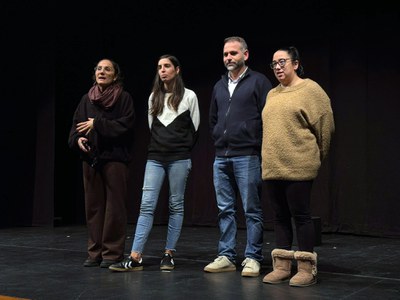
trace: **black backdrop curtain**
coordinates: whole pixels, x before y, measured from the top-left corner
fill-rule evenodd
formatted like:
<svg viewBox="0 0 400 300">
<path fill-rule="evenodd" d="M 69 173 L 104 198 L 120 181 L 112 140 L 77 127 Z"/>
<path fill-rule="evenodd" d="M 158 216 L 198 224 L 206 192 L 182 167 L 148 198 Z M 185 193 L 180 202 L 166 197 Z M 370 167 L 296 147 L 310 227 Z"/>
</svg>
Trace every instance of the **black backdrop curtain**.
<svg viewBox="0 0 400 300">
<path fill-rule="evenodd" d="M 331 97 L 336 123 L 336 132 L 329 157 L 324 163 L 314 186 L 312 202 L 313 214 L 322 218 L 323 231 L 400 237 L 399 201 L 400 187 L 398 183 L 400 164 L 397 153 L 399 148 L 397 107 L 399 98 L 399 69 L 397 34 L 399 11 L 382 4 L 357 7 L 341 6 L 335 1 L 304 1 L 300 3 L 265 3 L 261 1 L 230 1 L 230 9 L 242 13 L 232 26 L 223 2 L 208 1 L 190 4 L 177 1 L 156 1 L 146 3 L 118 4 L 105 7 L 98 5 L 77 10 L 66 6 L 50 7 L 54 13 L 50 16 L 31 14 L 38 9 L 33 3 L 9 5 L 2 35 L 7 45 L 4 63 L 7 77 L 3 95 L 2 140 L 3 175 L 1 193 L 2 209 L 0 213 L 0 226 L 51 226 L 61 224 L 84 224 L 84 212 L 80 161 L 66 146 L 73 112 L 81 97 L 91 86 L 91 69 L 100 58 L 109 57 L 119 62 L 125 76 L 125 88 L 133 95 L 137 114 L 135 136 L 134 159 L 131 165 L 132 175 L 128 218 L 130 223 L 137 222 L 148 139 L 147 104 L 158 56 L 167 53 L 174 54 L 181 60 L 185 84 L 197 93 L 200 103 L 201 119 L 199 140 L 193 153 L 193 168 L 188 184 L 185 212 L 185 225 L 217 226 L 217 211 L 212 183 L 213 146 L 208 130 L 208 109 L 212 87 L 224 71 L 222 60 L 223 38 L 232 35 L 241 35 L 247 40 L 250 52 L 249 66 L 267 75 L 276 86 L 277 82 L 267 66 L 276 48 L 287 45 L 296 45 L 302 57 L 306 76 L 318 82 Z M 154 222 L 161 224 L 167 223 L 167 194 L 165 185 Z M 268 200 L 264 196 L 265 229 L 273 229 Z M 27 24 L 22 31 L 16 27 L 17 23 Z M 245 225 L 240 211 L 239 224 Z"/>
</svg>

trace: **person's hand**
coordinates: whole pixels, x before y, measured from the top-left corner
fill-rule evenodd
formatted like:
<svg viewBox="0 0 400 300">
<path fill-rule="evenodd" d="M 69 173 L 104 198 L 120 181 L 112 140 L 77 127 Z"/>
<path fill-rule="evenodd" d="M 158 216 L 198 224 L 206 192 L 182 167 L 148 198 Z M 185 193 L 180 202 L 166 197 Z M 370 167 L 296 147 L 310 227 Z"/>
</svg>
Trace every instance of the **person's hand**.
<svg viewBox="0 0 400 300">
<path fill-rule="evenodd" d="M 88 139 L 84 137 L 80 137 L 77 142 L 79 147 L 83 152 L 88 153 L 90 151 L 90 147 L 88 143 Z"/>
<path fill-rule="evenodd" d="M 94 118 L 88 118 L 88 121 L 81 122 L 77 124 L 77 128 L 76 128 L 79 133 L 85 133 L 83 134 L 88 135 L 93 128 L 93 124 Z"/>
</svg>

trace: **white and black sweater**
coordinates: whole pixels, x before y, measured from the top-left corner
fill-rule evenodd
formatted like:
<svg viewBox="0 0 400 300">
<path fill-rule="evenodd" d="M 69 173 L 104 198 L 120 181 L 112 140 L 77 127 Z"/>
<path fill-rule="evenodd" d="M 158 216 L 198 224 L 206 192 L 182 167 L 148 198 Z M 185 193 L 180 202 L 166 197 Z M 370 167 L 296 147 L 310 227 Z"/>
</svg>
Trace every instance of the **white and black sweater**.
<svg viewBox="0 0 400 300">
<path fill-rule="evenodd" d="M 148 148 L 148 159 L 162 161 L 172 161 L 190 158 L 192 149 L 197 139 L 197 135 L 200 121 L 200 115 L 197 96 L 192 90 L 185 88 L 184 96 L 178 107 L 178 112 L 167 106 L 167 101 L 170 94 L 165 94 L 164 106 L 163 113 L 154 118 L 148 113 L 148 119 L 151 136 L 150 142 Z M 153 94 L 149 96 L 149 113 L 151 109 L 151 101 Z"/>
</svg>

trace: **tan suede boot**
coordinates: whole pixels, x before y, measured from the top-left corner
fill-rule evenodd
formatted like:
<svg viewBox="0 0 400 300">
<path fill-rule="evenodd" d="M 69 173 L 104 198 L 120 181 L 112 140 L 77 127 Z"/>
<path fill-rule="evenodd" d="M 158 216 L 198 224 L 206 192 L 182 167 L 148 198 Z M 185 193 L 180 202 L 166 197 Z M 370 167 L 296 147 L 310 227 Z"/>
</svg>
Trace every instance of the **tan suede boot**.
<svg viewBox="0 0 400 300">
<path fill-rule="evenodd" d="M 290 278 L 291 274 L 291 269 L 292 261 L 294 258 L 294 250 L 275 249 L 271 252 L 273 268 L 273 271 L 267 274 L 263 279 L 263 283 L 277 284 L 285 281 Z"/>
<path fill-rule="evenodd" d="M 296 251 L 294 255 L 295 260 L 296 258 L 298 271 L 296 275 L 292 277 L 289 283 L 290 286 L 300 287 L 304 287 L 312 285 L 317 282 L 316 274 L 317 276 L 317 253 L 314 252 Z"/>
</svg>

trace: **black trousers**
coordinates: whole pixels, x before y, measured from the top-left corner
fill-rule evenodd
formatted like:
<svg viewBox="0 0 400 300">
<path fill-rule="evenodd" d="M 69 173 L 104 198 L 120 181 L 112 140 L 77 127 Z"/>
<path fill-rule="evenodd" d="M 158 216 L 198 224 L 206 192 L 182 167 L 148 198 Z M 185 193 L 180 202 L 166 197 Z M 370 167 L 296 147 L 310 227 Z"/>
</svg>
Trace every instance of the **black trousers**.
<svg viewBox="0 0 400 300">
<path fill-rule="evenodd" d="M 293 219 L 295 226 L 299 251 L 313 252 L 315 241 L 314 225 L 311 218 L 310 205 L 312 185 L 314 181 L 295 181 L 273 180 L 265 180 L 265 187 L 267 198 L 270 202 L 274 215 L 274 227 L 276 239 L 276 244 L 277 248 L 289 250 L 292 250 L 294 232 L 292 222 Z"/>
<path fill-rule="evenodd" d="M 95 169 L 91 167 L 85 162 L 83 162 L 83 173 L 85 196 L 85 208 L 88 233 L 88 251 L 89 257 L 93 260 L 121 260 L 124 256 L 125 241 L 126 237 L 127 215 L 126 207 L 128 194 L 129 167 L 125 164 L 120 162 L 109 162 Z"/>
</svg>

